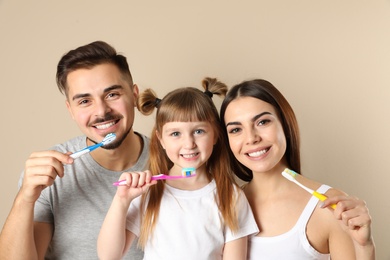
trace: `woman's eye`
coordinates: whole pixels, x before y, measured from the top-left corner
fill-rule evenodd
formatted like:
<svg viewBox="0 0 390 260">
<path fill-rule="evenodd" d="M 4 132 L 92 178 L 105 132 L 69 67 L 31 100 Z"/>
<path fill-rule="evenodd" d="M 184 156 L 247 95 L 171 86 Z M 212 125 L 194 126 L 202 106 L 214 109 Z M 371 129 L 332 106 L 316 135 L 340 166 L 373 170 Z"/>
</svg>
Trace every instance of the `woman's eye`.
<svg viewBox="0 0 390 260">
<path fill-rule="evenodd" d="M 269 123 L 271 121 L 268 119 L 263 119 L 265 120 L 260 120 L 257 125 L 265 125 Z"/>
<path fill-rule="evenodd" d="M 241 130 L 238 128 L 234 128 L 227 131 L 229 132 L 227 133 L 232 134 L 237 133 Z"/>
</svg>

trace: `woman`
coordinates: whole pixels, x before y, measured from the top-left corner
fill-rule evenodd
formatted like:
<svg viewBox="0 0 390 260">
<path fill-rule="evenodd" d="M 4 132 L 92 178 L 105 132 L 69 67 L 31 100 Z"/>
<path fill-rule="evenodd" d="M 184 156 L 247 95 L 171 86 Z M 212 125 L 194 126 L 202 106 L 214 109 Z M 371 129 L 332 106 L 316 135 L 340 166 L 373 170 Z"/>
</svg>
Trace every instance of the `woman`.
<svg viewBox="0 0 390 260">
<path fill-rule="evenodd" d="M 298 174 L 296 179 L 306 186 L 321 193 L 325 193 L 329 198 L 319 205 L 317 198 L 313 197 L 305 190 L 282 176 L 282 171 L 287 168 L 299 173 L 301 170 L 300 166 L 299 133 L 297 121 L 294 113 L 288 102 L 278 90 L 269 82 L 261 79 L 244 82 L 233 87 L 227 94 L 221 107 L 220 114 L 222 126 L 231 149 L 232 162 L 236 175 L 241 179 L 248 182 L 243 188 L 254 213 L 260 232 L 250 238 L 248 253 L 248 259 L 331 259 L 375 259 L 375 247 L 371 232 L 371 219 L 364 201 L 348 196 L 343 192 L 309 179 Z M 332 204 L 336 204 L 336 209 L 330 208 Z"/>
</svg>

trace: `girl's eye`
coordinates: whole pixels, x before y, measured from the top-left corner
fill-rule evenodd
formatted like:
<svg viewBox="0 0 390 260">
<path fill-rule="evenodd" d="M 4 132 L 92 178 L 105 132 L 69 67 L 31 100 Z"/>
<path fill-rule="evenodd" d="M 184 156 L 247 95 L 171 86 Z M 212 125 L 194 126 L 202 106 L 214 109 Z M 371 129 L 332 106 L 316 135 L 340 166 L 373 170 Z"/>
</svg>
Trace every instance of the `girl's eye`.
<svg viewBox="0 0 390 260">
<path fill-rule="evenodd" d="M 198 129 L 193 132 L 196 134 L 201 134 L 205 132 L 203 129 Z"/>
<path fill-rule="evenodd" d="M 180 133 L 178 132 L 175 132 L 171 133 L 171 135 L 172 136 L 176 137 L 180 135 Z"/>
</svg>

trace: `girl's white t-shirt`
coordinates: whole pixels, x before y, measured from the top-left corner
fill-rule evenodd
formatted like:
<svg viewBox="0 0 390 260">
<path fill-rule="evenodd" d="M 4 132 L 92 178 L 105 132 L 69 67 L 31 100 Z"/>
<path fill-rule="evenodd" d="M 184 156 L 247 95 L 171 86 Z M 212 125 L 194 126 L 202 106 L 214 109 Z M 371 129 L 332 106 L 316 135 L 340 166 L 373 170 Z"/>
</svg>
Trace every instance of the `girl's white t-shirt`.
<svg viewBox="0 0 390 260">
<path fill-rule="evenodd" d="M 214 180 L 204 187 L 198 190 L 192 191 L 188 191 L 176 189 L 166 184 L 162 198 L 158 220 L 154 231 L 146 245 L 144 259 L 147 260 L 158 260 L 162 259 L 179 260 L 185 259 L 190 260 L 222 259 L 224 244 L 230 241 L 259 232 L 249 204 L 244 194 L 240 189 L 236 189 L 235 193 L 237 197 L 236 211 L 238 218 L 239 228 L 237 232 L 233 233 L 224 223 L 216 202 L 216 185 Z M 127 229 L 139 237 L 140 231 L 140 196 L 132 202 L 128 211 L 127 220 Z"/>
</svg>

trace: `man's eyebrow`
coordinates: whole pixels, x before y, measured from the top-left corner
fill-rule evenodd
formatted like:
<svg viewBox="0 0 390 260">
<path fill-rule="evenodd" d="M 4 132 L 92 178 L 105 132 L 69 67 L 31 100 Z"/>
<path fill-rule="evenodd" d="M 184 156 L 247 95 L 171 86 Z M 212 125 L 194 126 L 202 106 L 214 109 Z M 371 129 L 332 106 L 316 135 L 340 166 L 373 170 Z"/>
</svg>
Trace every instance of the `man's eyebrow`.
<svg viewBox="0 0 390 260">
<path fill-rule="evenodd" d="M 263 116 L 268 114 L 271 115 L 271 113 L 269 112 L 262 112 L 262 113 L 255 115 L 251 120 L 251 122 L 254 122 L 259 118 Z M 237 121 L 232 121 L 234 122 L 228 122 L 226 125 L 226 127 L 232 125 L 241 125 L 241 122 Z"/>
<path fill-rule="evenodd" d="M 104 93 L 110 92 L 110 91 L 118 89 L 123 89 L 123 86 L 119 85 L 114 85 L 109 87 L 108 86 L 105 90 L 104 88 Z"/>
<path fill-rule="evenodd" d="M 105 93 L 109 92 L 113 90 L 119 89 L 123 89 L 124 88 L 120 85 L 115 85 L 105 88 L 103 92 Z M 72 99 L 73 101 L 77 99 L 84 98 L 91 96 L 91 94 L 87 93 L 82 93 L 80 94 L 76 94 Z"/>
<path fill-rule="evenodd" d="M 72 99 L 73 101 L 77 99 L 85 98 L 91 96 L 89 93 L 81 93 L 83 94 L 78 94 L 74 95 Z"/>
</svg>

